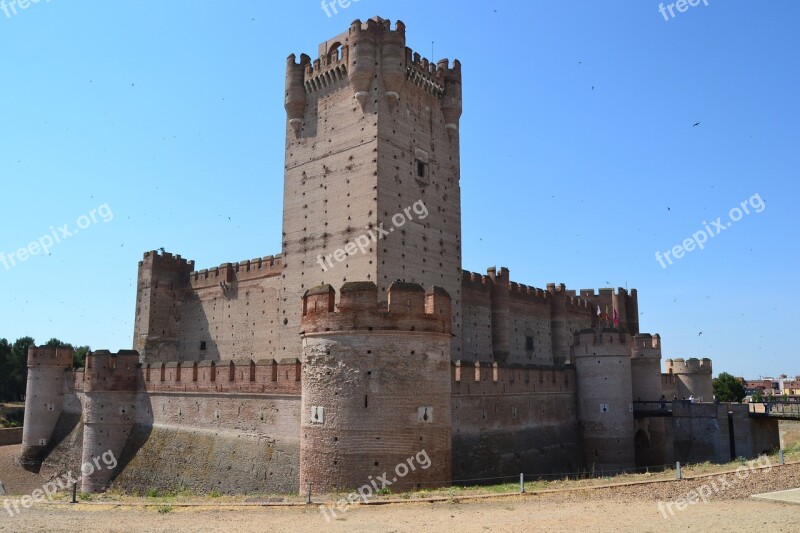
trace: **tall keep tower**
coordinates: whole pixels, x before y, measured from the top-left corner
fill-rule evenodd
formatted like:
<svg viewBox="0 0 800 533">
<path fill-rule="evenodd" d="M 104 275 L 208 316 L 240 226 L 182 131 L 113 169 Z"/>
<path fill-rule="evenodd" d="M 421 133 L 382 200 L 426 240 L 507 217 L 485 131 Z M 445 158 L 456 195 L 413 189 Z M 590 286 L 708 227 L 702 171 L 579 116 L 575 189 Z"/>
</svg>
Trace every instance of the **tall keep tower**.
<svg viewBox="0 0 800 533">
<path fill-rule="evenodd" d="M 461 113 L 461 68 L 457 59 L 451 66 L 445 58 L 433 64 L 405 46 L 405 25 L 398 20 L 393 30 L 389 21 L 376 17 L 365 22 L 354 20 L 348 31 L 320 44 L 318 58 L 290 55 L 287 61 L 285 103 L 287 114 L 283 233 L 283 278 L 280 317 L 282 327 L 279 351 L 289 356 L 297 350 L 301 311 L 297 303 L 307 289 L 324 284 L 338 286 L 353 280 L 373 281 L 383 297 L 395 280 L 443 287 L 452 297 L 453 358 L 459 359 L 461 351 L 461 215 L 460 210 L 459 121 Z"/>
</svg>

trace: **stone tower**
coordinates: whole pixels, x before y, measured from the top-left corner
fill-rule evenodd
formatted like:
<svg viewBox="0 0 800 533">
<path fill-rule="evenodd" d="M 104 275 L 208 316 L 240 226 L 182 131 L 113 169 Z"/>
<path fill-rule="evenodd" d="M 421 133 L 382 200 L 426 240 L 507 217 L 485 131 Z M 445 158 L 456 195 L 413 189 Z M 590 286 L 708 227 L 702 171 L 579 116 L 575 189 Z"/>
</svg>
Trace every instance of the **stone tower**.
<svg viewBox="0 0 800 533">
<path fill-rule="evenodd" d="M 609 328 L 601 331 L 584 330 L 575 335 L 576 342 L 572 345 L 572 356 L 575 364 L 578 402 L 578 416 L 583 435 L 585 465 L 589 468 L 593 467 L 599 471 L 615 471 L 635 468 L 634 425 L 632 402 L 631 353 L 624 334 L 615 329 Z"/>
<path fill-rule="evenodd" d="M 444 288 L 452 298 L 453 358 L 459 358 L 461 317 L 461 239 L 459 133 L 461 109 L 461 65 L 456 59 L 451 66 L 445 58 L 434 64 L 405 46 L 405 25 L 398 20 L 393 30 L 389 21 L 378 17 L 363 22 L 355 20 L 347 31 L 319 45 L 318 58 L 290 55 L 287 61 L 285 102 L 286 116 L 286 141 L 282 248 L 284 273 L 280 301 L 281 334 L 279 356 L 291 356 L 297 345 L 301 314 L 297 303 L 307 289 L 324 284 L 339 285 L 354 280 L 373 281 L 384 299 L 390 285 L 397 280 Z"/>
<path fill-rule="evenodd" d="M 429 487 L 451 479 L 451 398 L 450 394 L 451 340 L 451 299 L 443 289 L 436 287 L 426 293 L 419 284 L 394 282 L 388 292 L 388 304 L 379 302 L 377 285 L 371 282 L 346 282 L 341 288 L 339 304 L 335 306 L 335 292 L 329 284 L 313 288 L 304 295 L 302 309 L 303 375 L 300 438 L 300 489 L 305 490 L 311 483 L 315 491 L 357 489 L 386 472 L 395 489 Z"/>
<path fill-rule="evenodd" d="M 99 350 L 87 355 L 85 375 L 85 400 L 83 417 L 84 423 L 82 465 L 96 465 L 90 470 L 82 471 L 81 490 L 88 493 L 100 492 L 106 489 L 115 472 L 107 466 L 102 468 L 95 460 L 110 452 L 116 458 L 120 457 L 134 425 L 135 421 L 137 391 L 141 388 L 141 377 L 138 352 L 131 350 L 120 350 L 117 355 L 106 350 Z"/>
<path fill-rule="evenodd" d="M 685 360 L 681 358 L 666 360 L 666 370 L 668 374 L 674 374 L 677 379 L 677 394 L 679 399 L 687 399 L 692 395 L 696 401 L 712 402 L 713 398 L 712 363 L 710 359 L 706 358 L 701 359 L 691 358 Z"/>
<path fill-rule="evenodd" d="M 189 273 L 194 269 L 194 261 L 190 261 L 166 252 L 160 254 L 156 251 L 146 252 L 138 267 L 137 286 L 137 300 L 136 305 L 133 346 L 141 355 L 141 361 L 153 362 L 178 361 L 181 355 L 179 349 L 180 313 L 177 296 L 179 290 L 188 286 Z"/>
<path fill-rule="evenodd" d="M 26 468 L 36 469 L 42 456 L 48 448 L 49 442 L 63 409 L 65 378 L 67 371 L 72 368 L 74 354 L 72 348 L 42 346 L 29 348 L 27 361 L 28 373 L 27 377 L 25 411 L 23 430 L 21 461 Z"/>
<path fill-rule="evenodd" d="M 661 354 L 660 336 L 644 333 L 635 335 L 630 341 L 631 351 L 631 362 L 633 393 L 632 398 L 637 401 L 653 402 L 660 400 L 662 394 L 661 369 Z"/>
</svg>

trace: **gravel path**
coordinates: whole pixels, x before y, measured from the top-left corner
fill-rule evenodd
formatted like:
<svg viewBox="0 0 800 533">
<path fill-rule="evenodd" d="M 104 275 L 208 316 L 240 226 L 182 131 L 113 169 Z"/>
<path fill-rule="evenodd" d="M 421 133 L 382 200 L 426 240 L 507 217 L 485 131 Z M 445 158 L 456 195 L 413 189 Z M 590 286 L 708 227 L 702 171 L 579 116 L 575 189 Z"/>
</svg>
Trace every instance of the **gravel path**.
<svg viewBox="0 0 800 533">
<path fill-rule="evenodd" d="M 800 464 L 755 471 L 745 467 L 739 472 L 695 479 L 590 490 L 574 490 L 470 501 L 379 505 L 374 506 L 354 505 L 327 522 L 317 507 L 161 507 L 135 508 L 122 505 L 64 504 L 39 504 L 12 518 L 0 508 L 0 532 L 56 531 L 117 532 L 138 531 L 173 532 L 216 531 L 347 531 L 456 531 L 460 532 L 573 531 L 705 531 L 752 530 L 795 533 L 800 530 L 800 506 L 749 499 L 752 494 L 800 487 Z M 699 498 L 699 494 L 706 495 L 707 503 Z"/>
</svg>

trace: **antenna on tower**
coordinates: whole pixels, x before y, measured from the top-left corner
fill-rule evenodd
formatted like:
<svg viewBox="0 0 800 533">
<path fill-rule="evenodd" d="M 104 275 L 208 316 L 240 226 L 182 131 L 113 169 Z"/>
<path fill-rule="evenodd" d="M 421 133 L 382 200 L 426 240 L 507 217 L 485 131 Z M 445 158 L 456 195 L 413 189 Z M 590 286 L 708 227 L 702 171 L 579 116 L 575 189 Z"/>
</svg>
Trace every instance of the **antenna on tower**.
<svg viewBox="0 0 800 533">
<path fill-rule="evenodd" d="M 433 62 L 435 61 L 434 50 L 434 41 L 432 41 L 431 44 L 431 61 Z"/>
</svg>

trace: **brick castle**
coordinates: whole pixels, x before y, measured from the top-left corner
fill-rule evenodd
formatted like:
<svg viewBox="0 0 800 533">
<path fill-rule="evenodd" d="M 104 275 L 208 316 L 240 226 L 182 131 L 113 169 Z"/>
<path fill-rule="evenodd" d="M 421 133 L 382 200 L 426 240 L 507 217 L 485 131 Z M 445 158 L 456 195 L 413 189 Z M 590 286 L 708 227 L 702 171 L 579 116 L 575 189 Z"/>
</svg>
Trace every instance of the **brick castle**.
<svg viewBox="0 0 800 533">
<path fill-rule="evenodd" d="M 460 154 L 461 63 L 443 59 L 434 64 L 406 47 L 405 25 L 377 18 L 353 22 L 347 31 L 320 44 L 317 58 L 289 55 L 286 68 L 286 140 L 282 253 L 196 271 L 194 262 L 163 252 L 145 252 L 138 273 L 133 351 L 90 353 L 85 370 L 73 371 L 69 349 L 31 348 L 23 447 L 26 464 L 76 466 L 110 449 L 121 459 L 115 471 L 99 470 L 83 479 L 83 491 L 100 491 L 112 483 L 128 489 L 181 485 L 226 492 L 280 492 L 355 488 L 424 449 L 431 467 L 410 472 L 398 485 L 425 488 L 461 480 L 524 474 L 541 475 L 593 470 L 609 472 L 691 461 L 726 461 L 735 456 L 752 456 L 777 444 L 777 423 L 748 419 L 746 410 L 712 403 L 710 359 L 666 360 L 667 373 L 661 371 L 661 338 L 639 331 L 637 290 L 569 290 L 561 283 L 541 289 L 511 281 L 508 269 L 489 268 L 485 275 L 461 270 Z M 634 402 L 659 402 L 667 398 L 671 415 L 635 416 Z M 671 402 L 691 396 L 706 403 Z"/>
</svg>

